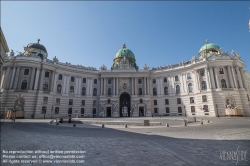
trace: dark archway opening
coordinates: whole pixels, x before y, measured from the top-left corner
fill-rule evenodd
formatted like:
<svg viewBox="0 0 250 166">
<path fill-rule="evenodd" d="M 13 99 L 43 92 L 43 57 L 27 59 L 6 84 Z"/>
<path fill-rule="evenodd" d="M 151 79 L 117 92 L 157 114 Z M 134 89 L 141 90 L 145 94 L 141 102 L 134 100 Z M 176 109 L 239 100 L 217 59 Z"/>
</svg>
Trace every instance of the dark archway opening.
<svg viewBox="0 0 250 166">
<path fill-rule="evenodd" d="M 130 115 L 130 96 L 129 94 L 125 92 L 126 93 L 122 93 L 120 96 L 120 117 L 129 117 Z"/>
</svg>

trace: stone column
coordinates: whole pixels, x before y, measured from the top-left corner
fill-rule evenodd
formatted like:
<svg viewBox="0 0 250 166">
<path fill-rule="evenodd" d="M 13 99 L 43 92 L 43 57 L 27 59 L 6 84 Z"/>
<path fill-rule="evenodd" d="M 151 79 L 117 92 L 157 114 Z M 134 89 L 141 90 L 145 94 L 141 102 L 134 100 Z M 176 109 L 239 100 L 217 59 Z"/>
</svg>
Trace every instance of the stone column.
<svg viewBox="0 0 250 166">
<path fill-rule="evenodd" d="M 147 95 L 150 95 L 150 78 L 148 76 L 147 81 Z"/>
<path fill-rule="evenodd" d="M 208 72 L 207 68 L 205 68 L 205 71 L 207 83 L 208 89 L 211 89 L 211 84 L 210 80 L 209 71 Z"/>
<path fill-rule="evenodd" d="M 235 67 L 230 68 L 232 69 L 232 72 L 234 84 L 235 88 L 239 88 L 238 85 L 237 79 L 236 78 Z"/>
<path fill-rule="evenodd" d="M 55 74 L 53 84 L 53 90 L 52 88 L 51 92 L 57 93 L 57 84 L 58 76 L 58 72 L 55 72 Z"/>
<path fill-rule="evenodd" d="M 100 95 L 103 95 L 102 91 L 103 89 L 103 78 L 101 76 L 100 81 Z"/>
<path fill-rule="evenodd" d="M 231 70 L 230 72 L 230 66 L 227 66 L 227 73 L 229 81 L 229 86 L 230 88 L 234 88 L 233 83 Z"/>
<path fill-rule="evenodd" d="M 34 81 L 35 75 L 35 69 L 36 68 L 32 67 L 31 72 L 31 79 L 30 83 L 29 90 L 33 90 Z"/>
<path fill-rule="evenodd" d="M 247 85 L 245 79 L 246 81 L 244 74 L 243 68 L 241 68 L 239 69 L 242 77 L 243 87 L 243 88 L 247 88 Z"/>
<path fill-rule="evenodd" d="M 144 95 L 146 95 L 146 77 L 145 76 L 143 81 L 144 83 Z"/>
<path fill-rule="evenodd" d="M 213 71 L 213 67 L 208 68 L 210 69 L 210 76 L 211 80 L 210 78 L 211 82 L 212 89 L 215 89 L 216 88 L 215 83 Z"/>
<path fill-rule="evenodd" d="M 117 87 L 116 85 L 116 91 L 117 95 L 119 95 L 118 86 L 119 88 L 118 76 L 116 79 L 117 84 L 116 82 Z"/>
<path fill-rule="evenodd" d="M 75 80 L 76 84 L 74 94 L 77 95 L 78 94 L 79 82 L 79 77 L 77 76 L 76 75 Z"/>
<path fill-rule="evenodd" d="M 42 73 L 41 71 L 40 79 L 39 90 L 42 91 L 43 91 L 43 85 L 44 81 L 43 83 L 44 79 L 44 76 L 45 70 L 46 69 L 42 68 Z"/>
<path fill-rule="evenodd" d="M 185 87 L 184 78 L 182 77 L 185 77 L 185 73 L 181 73 L 180 75 L 181 79 L 180 78 L 182 89 L 181 87 L 181 92 L 184 93 L 185 93 Z"/>
<path fill-rule="evenodd" d="M 55 71 L 56 73 L 55 69 L 53 72 L 52 70 L 52 74 L 50 86 L 49 89 L 50 87 L 50 92 L 53 92 L 54 85 L 55 77 Z"/>
<path fill-rule="evenodd" d="M 93 96 L 93 80 L 94 79 L 90 78 L 90 83 L 89 90 L 90 92 L 89 91 L 90 96 Z"/>
<path fill-rule="evenodd" d="M 221 88 L 218 76 L 218 67 L 214 67 L 215 73 L 216 82 L 217 88 Z"/>
<path fill-rule="evenodd" d="M 115 94 L 115 77 L 113 77 L 113 83 L 112 81 L 113 85 L 113 90 L 112 88 L 113 92 L 113 97 Z"/>
<path fill-rule="evenodd" d="M 104 89 L 103 87 L 104 92 L 104 96 L 106 96 L 106 78 L 104 78 Z"/>
<path fill-rule="evenodd" d="M 67 75 L 66 82 L 66 91 L 65 89 L 66 94 L 69 94 L 69 85 L 70 79 L 70 75 Z"/>
<path fill-rule="evenodd" d="M 238 66 L 236 68 L 239 84 L 240 88 L 244 88 L 243 85 L 241 73 Z"/>
<path fill-rule="evenodd" d="M 137 85 L 138 81 L 137 83 L 138 79 L 137 78 L 133 78 L 135 79 L 135 95 L 138 95 L 138 89 Z"/>
<path fill-rule="evenodd" d="M 1 88 L 5 88 L 3 86 L 4 80 L 6 77 L 6 70 L 3 70 L 1 78 L 0 87 Z"/>
<path fill-rule="evenodd" d="M 196 91 L 199 91 L 199 87 L 200 81 L 199 83 L 197 76 L 198 78 L 197 73 L 198 75 L 197 70 L 194 71 L 195 81 L 195 87 Z"/>
<path fill-rule="evenodd" d="M 8 89 L 10 77 L 10 72 L 11 68 L 12 67 L 8 66 L 6 71 L 4 83 L 3 87 L 4 89 Z"/>
<path fill-rule="evenodd" d="M 78 89 L 79 87 L 78 92 L 78 93 L 76 94 L 81 95 L 82 87 L 82 78 L 80 76 L 78 82 Z"/>
<path fill-rule="evenodd" d="M 19 77 L 20 73 L 19 75 L 21 68 L 18 66 L 16 70 L 16 73 L 14 81 L 14 88 L 12 88 L 16 90 L 20 88 L 18 88 Z"/>
<path fill-rule="evenodd" d="M 133 77 L 131 77 L 131 81 L 132 87 L 131 85 L 132 89 L 132 95 L 134 95 L 134 82 Z"/>
<path fill-rule="evenodd" d="M 64 94 L 66 94 L 66 90 L 67 86 L 66 87 L 67 83 L 67 79 L 68 75 L 63 75 L 63 89 L 62 89 Z"/>
<path fill-rule="evenodd" d="M 40 68 L 37 68 L 36 73 L 35 81 L 34 90 L 38 90 L 38 81 L 40 73 Z"/>
<path fill-rule="evenodd" d="M 160 78 L 155 79 L 157 80 L 157 95 L 160 95 L 161 94 L 160 89 Z"/>
<path fill-rule="evenodd" d="M 10 84 L 9 89 L 12 89 L 13 87 L 13 83 L 16 69 L 15 65 L 13 68 L 13 70 Z"/>
</svg>

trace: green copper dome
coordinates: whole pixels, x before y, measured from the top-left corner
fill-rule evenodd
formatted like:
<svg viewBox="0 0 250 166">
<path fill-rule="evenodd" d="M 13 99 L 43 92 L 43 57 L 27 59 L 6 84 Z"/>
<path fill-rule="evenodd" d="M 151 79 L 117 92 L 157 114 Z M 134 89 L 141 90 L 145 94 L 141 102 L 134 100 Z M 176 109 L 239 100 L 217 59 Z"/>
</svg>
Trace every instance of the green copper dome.
<svg viewBox="0 0 250 166">
<path fill-rule="evenodd" d="M 132 51 L 126 48 L 126 45 L 124 44 L 122 49 L 118 50 L 116 54 L 115 55 L 114 59 L 122 57 L 130 58 L 135 59 L 135 57 Z"/>
<path fill-rule="evenodd" d="M 199 53 L 206 50 L 211 50 L 212 49 L 217 50 L 221 48 L 216 44 L 212 43 L 208 43 L 204 45 L 200 48 Z"/>
</svg>

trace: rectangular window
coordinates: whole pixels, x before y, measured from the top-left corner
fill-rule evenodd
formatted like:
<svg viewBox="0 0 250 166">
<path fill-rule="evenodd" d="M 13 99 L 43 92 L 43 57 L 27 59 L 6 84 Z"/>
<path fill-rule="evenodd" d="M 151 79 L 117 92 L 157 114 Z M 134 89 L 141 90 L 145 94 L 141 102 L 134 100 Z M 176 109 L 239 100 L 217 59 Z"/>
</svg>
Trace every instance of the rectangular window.
<svg viewBox="0 0 250 166">
<path fill-rule="evenodd" d="M 25 69 L 24 71 L 24 75 L 29 75 L 29 69 Z"/>
<path fill-rule="evenodd" d="M 138 79 L 138 84 L 142 84 L 142 80 L 140 79 Z"/>
<path fill-rule="evenodd" d="M 169 99 L 165 99 L 165 105 L 169 105 Z"/>
<path fill-rule="evenodd" d="M 47 104 L 48 102 L 48 97 L 44 97 L 43 99 L 43 103 Z"/>
<path fill-rule="evenodd" d="M 82 81 L 82 83 L 86 83 L 86 78 L 83 78 Z"/>
<path fill-rule="evenodd" d="M 177 98 L 177 104 L 181 104 L 181 98 Z"/>
<path fill-rule="evenodd" d="M 190 97 L 190 103 L 194 103 L 194 97 Z"/>
<path fill-rule="evenodd" d="M 208 105 L 204 105 L 203 108 L 204 112 L 209 112 L 208 107 Z"/>
<path fill-rule="evenodd" d="M 207 102 L 207 96 L 206 95 L 202 95 L 202 102 Z"/>
<path fill-rule="evenodd" d="M 50 74 L 47 70 L 45 73 L 45 77 L 49 78 L 49 74 Z"/>
<path fill-rule="evenodd" d="M 71 76 L 71 82 L 74 82 L 75 81 L 75 77 Z"/>
<path fill-rule="evenodd" d="M 223 68 L 219 68 L 219 72 L 220 74 L 224 74 Z"/>
<path fill-rule="evenodd" d="M 195 106 L 191 106 L 191 112 L 194 113 L 195 113 Z"/>
<path fill-rule="evenodd" d="M 68 114 L 71 115 L 72 113 L 72 108 L 68 108 Z"/>
<path fill-rule="evenodd" d="M 204 71 L 205 70 L 201 70 L 200 73 L 201 78 L 202 77 L 205 76 Z"/>
<path fill-rule="evenodd" d="M 175 76 L 175 81 L 179 81 L 179 80 L 178 76 Z"/>
<path fill-rule="evenodd" d="M 154 113 L 158 114 L 156 113 L 158 113 L 158 108 L 154 108 Z"/>
<path fill-rule="evenodd" d="M 153 79 L 152 82 L 154 84 L 156 84 L 156 79 Z"/>
<path fill-rule="evenodd" d="M 81 108 L 81 114 L 84 114 L 84 108 Z"/>
<path fill-rule="evenodd" d="M 111 84 L 111 79 L 108 79 L 108 84 Z"/>
<path fill-rule="evenodd" d="M 96 100 L 93 100 L 93 106 L 96 106 Z"/>
<path fill-rule="evenodd" d="M 191 74 L 189 73 L 187 73 L 187 79 L 191 79 Z"/>
<path fill-rule="evenodd" d="M 69 105 L 73 105 L 73 99 L 69 99 Z"/>
<path fill-rule="evenodd" d="M 157 105 L 157 100 L 154 100 L 154 105 Z"/>
<path fill-rule="evenodd" d="M 97 79 L 94 79 L 94 84 L 97 84 Z"/>
<path fill-rule="evenodd" d="M 166 113 L 169 114 L 170 112 L 169 107 L 166 107 Z"/>
<path fill-rule="evenodd" d="M 59 105 L 60 105 L 60 98 L 56 98 L 56 104 Z"/>
<path fill-rule="evenodd" d="M 182 113 L 182 107 L 178 107 L 178 113 Z"/>
<path fill-rule="evenodd" d="M 59 114 L 59 107 L 56 107 L 55 110 L 55 114 Z"/>
<path fill-rule="evenodd" d="M 85 105 L 85 100 L 82 100 L 81 104 L 84 105 Z"/>
<path fill-rule="evenodd" d="M 60 74 L 59 73 L 58 80 L 62 80 L 63 76 L 64 75 Z"/>
</svg>

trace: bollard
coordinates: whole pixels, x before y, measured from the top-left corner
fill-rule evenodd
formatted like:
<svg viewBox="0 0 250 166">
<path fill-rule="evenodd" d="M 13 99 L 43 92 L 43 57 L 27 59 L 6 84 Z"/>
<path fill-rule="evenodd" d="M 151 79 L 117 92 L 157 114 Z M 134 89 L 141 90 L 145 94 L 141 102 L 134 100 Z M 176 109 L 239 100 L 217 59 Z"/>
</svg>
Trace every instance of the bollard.
<svg viewBox="0 0 250 166">
<path fill-rule="evenodd" d="M 125 124 L 125 128 L 127 128 L 127 124 Z"/>
<path fill-rule="evenodd" d="M 76 127 L 76 124 L 73 124 L 73 127 Z"/>
<path fill-rule="evenodd" d="M 201 119 L 200 124 L 203 125 L 203 121 Z"/>
<path fill-rule="evenodd" d="M 196 122 L 196 117 L 193 118 L 194 122 Z"/>
<path fill-rule="evenodd" d="M 169 127 L 169 125 L 170 124 L 166 123 L 166 127 Z"/>
<path fill-rule="evenodd" d="M 187 124 L 188 123 L 184 122 L 184 126 L 187 126 Z"/>
<path fill-rule="evenodd" d="M 207 119 L 207 123 L 210 123 L 209 119 L 208 121 Z"/>
<path fill-rule="evenodd" d="M 56 125 L 59 125 L 58 121 L 57 123 L 56 121 Z"/>
<path fill-rule="evenodd" d="M 105 128 L 105 125 L 103 123 L 101 127 L 104 128 Z"/>
</svg>

